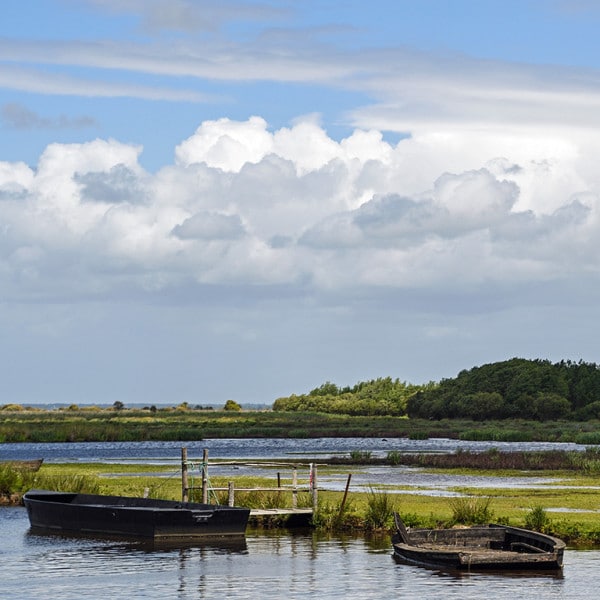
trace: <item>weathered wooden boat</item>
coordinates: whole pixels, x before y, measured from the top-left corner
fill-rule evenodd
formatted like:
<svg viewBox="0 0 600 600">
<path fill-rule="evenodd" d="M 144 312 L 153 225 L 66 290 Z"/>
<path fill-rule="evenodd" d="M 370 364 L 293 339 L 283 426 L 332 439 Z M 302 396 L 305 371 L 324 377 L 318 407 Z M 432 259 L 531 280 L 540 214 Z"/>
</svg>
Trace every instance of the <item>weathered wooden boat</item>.
<svg viewBox="0 0 600 600">
<path fill-rule="evenodd" d="M 493 525 L 446 529 L 412 529 L 408 531 L 399 516 L 395 514 L 396 522 L 396 531 L 392 538 L 394 557 L 402 561 L 450 570 L 469 571 L 501 570 L 506 571 L 546 571 L 562 569 L 565 543 L 560 539 L 534 531 L 502 525 Z"/>
<path fill-rule="evenodd" d="M 30 490 L 23 497 L 32 530 L 41 530 L 45 532 L 91 534 L 153 540 L 202 540 L 244 537 L 250 511 L 246 508 L 132 497 L 95 495 L 41 490 Z"/>
</svg>

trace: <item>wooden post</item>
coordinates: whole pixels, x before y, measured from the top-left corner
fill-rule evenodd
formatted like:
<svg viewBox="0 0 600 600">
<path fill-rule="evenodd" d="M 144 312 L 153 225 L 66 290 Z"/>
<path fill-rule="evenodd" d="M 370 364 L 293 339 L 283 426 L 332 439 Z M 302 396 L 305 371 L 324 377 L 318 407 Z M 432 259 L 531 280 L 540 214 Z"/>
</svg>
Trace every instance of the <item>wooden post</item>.
<svg viewBox="0 0 600 600">
<path fill-rule="evenodd" d="M 189 489 L 188 482 L 188 476 L 187 453 L 187 448 L 182 447 L 181 451 L 182 481 L 182 502 L 188 502 L 189 498 L 188 493 Z"/>
<path fill-rule="evenodd" d="M 341 515 L 343 512 L 347 498 L 352 474 L 348 474 L 348 476 L 342 501 L 340 505 L 339 514 Z"/>
<path fill-rule="evenodd" d="M 277 474 L 277 487 L 280 488 L 281 486 L 281 474 L 279 471 Z"/>
<path fill-rule="evenodd" d="M 232 481 L 228 482 L 228 506 L 230 507 L 234 507 L 234 483 L 235 482 Z"/>
<path fill-rule="evenodd" d="M 203 450 L 202 475 L 202 503 L 208 504 L 208 448 Z"/>
<path fill-rule="evenodd" d="M 292 508 L 295 509 L 297 508 L 297 493 L 298 495 L 297 488 L 297 466 L 295 465 L 293 466 L 292 481 Z"/>
<path fill-rule="evenodd" d="M 311 474 L 310 478 L 311 480 L 312 496 L 313 510 L 317 510 L 318 500 L 318 496 L 317 473 L 317 465 L 312 463 L 311 464 Z"/>
</svg>

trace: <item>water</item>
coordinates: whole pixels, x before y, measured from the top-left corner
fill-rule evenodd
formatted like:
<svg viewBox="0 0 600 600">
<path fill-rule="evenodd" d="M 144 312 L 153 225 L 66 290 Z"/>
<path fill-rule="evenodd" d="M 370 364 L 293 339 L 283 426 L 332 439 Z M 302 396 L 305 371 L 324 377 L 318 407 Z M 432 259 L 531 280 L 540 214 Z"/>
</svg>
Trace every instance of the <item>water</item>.
<svg viewBox="0 0 600 600">
<path fill-rule="evenodd" d="M 172 465 L 173 471 L 162 477 L 171 477 L 180 471 L 181 446 L 187 447 L 189 459 L 200 461 L 204 447 L 209 450 L 209 459 L 229 459 L 248 462 L 242 466 L 223 466 L 213 462 L 210 467 L 210 476 L 273 476 L 273 471 L 250 463 L 254 459 L 279 459 L 308 458 L 325 463 L 328 457 L 347 456 L 354 450 L 371 452 L 373 456 L 385 456 L 392 450 L 407 452 L 453 452 L 458 449 L 479 452 L 494 448 L 504 451 L 557 449 L 583 451 L 585 446 L 569 443 L 525 442 L 521 443 L 469 442 L 442 438 L 423 440 L 411 440 L 404 438 L 388 438 L 250 439 L 224 439 L 187 442 L 120 442 L 66 443 L 0 443 L 0 460 L 24 460 L 42 458 L 48 463 L 114 463 Z M 504 488 L 508 487 L 529 488 L 569 487 L 548 477 L 491 477 L 487 475 L 463 475 L 458 483 L 456 476 L 428 472 L 418 468 L 402 466 L 353 466 L 351 491 L 365 491 L 377 484 L 385 483 L 391 493 L 415 493 L 433 496 L 453 497 L 461 494 L 453 489 L 459 484 L 464 487 Z M 322 471 L 319 476 L 319 487 L 338 492 L 345 488 L 347 475 L 339 468 L 334 473 Z"/>
<path fill-rule="evenodd" d="M 309 532 L 300 534 L 248 532 L 244 547 L 228 548 L 203 547 L 171 548 L 152 548 L 132 542 L 33 535 L 24 509 L 0 507 L 0 599 L 7 600 L 36 597 L 65 600 L 120 598 L 174 599 L 301 598 L 387 598 L 391 597 L 479 599 L 493 596 L 495 600 L 538 597 L 553 599 L 578 599 L 595 597 L 596 584 L 600 584 L 600 551 L 567 551 L 563 576 L 524 576 L 468 574 L 460 577 L 393 562 L 389 540 L 374 542 L 363 539 L 323 538 Z M 458 449 L 483 450 L 494 447 L 504 450 L 562 449 L 579 450 L 584 448 L 571 444 L 506 444 L 447 440 L 365 439 L 323 439 L 313 440 L 210 440 L 199 442 L 158 442 L 59 444 L 0 444 L 0 459 L 29 459 L 42 457 L 49 462 L 118 462 L 172 464 L 177 469 L 183 445 L 187 446 L 190 457 L 199 457 L 207 447 L 211 458 L 251 459 L 255 458 L 326 457 L 361 450 L 384 456 L 389 450 L 450 452 Z M 353 481 L 364 485 L 385 476 L 387 484 L 393 476 L 403 484 L 423 485 L 425 475 L 417 469 L 370 467 L 357 473 L 353 467 Z M 457 483 L 454 478 L 429 480 L 431 494 Z M 328 486 L 342 483 L 332 477 Z M 540 483 L 527 478 L 521 484 Z"/>
<path fill-rule="evenodd" d="M 204 448 L 208 448 L 210 458 L 238 458 L 242 459 L 261 458 L 291 458 L 318 457 L 324 459 L 330 456 L 348 455 L 353 451 L 371 452 L 374 457 L 387 455 L 389 451 L 414 452 L 453 452 L 459 449 L 479 452 L 494 448 L 501 451 L 534 450 L 584 450 L 585 446 L 569 443 L 529 442 L 524 443 L 504 442 L 470 442 L 440 438 L 424 440 L 410 440 L 406 438 L 341 438 L 285 439 L 216 439 L 188 442 L 123 442 L 47 443 L 0 443 L 0 460 L 19 460 L 43 458 L 48 462 L 138 462 L 164 464 L 181 460 L 181 446 L 186 446 L 190 457 L 201 457 Z"/>
<path fill-rule="evenodd" d="M 312 533 L 293 534 L 249 532 L 243 548 L 188 547 L 184 548 L 152 549 L 132 542 L 36 535 L 29 532 L 29 524 L 24 508 L 0 508 L 0 559 L 2 566 L 0 597 L 5 600 L 39 597 L 64 600 L 119 598 L 172 599 L 216 599 L 323 598 L 455 598 L 463 600 L 490 598 L 497 600 L 520 598 L 569 599 L 577 600 L 595 597 L 596 584 L 600 584 L 600 551 L 566 551 L 563 576 L 547 575 L 467 574 L 458 576 L 394 562 L 388 540 L 369 542 L 362 538 L 320 538 Z"/>
</svg>

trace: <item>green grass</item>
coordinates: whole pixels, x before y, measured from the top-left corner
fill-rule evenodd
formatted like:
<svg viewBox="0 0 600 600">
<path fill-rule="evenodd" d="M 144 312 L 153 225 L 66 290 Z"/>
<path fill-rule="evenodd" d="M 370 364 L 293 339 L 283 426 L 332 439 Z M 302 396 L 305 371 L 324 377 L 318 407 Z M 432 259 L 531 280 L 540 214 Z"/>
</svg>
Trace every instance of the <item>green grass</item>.
<svg viewBox="0 0 600 600">
<path fill-rule="evenodd" d="M 13 496 L 20 496 L 28 490 L 34 488 L 92 493 L 100 493 L 101 489 L 97 476 L 80 473 L 61 471 L 59 469 L 34 472 L 9 465 L 0 465 L 0 496 L 9 499 Z"/>
<path fill-rule="evenodd" d="M 32 409 L 10 410 L 0 407 L 0 442 L 139 441 L 188 441 L 212 438 L 252 438 L 277 437 L 298 438 L 321 437 L 376 437 L 422 439 L 438 437 L 458 439 L 504 441 L 565 441 L 591 444 L 600 440 L 600 422 L 596 420 L 583 422 L 564 421 L 544 422 L 526 421 L 518 419 L 483 423 L 469 420 L 447 419 L 436 421 L 390 416 L 353 416 L 306 412 L 243 411 L 238 412 L 171 408 L 163 408 L 156 410 L 107 410 L 84 408 L 73 410 L 46 410 Z"/>
<path fill-rule="evenodd" d="M 510 486 L 510 477 L 539 476 L 539 473 L 500 469 L 486 470 L 452 468 L 448 469 L 423 469 L 435 473 L 448 473 L 460 480 L 460 476 L 471 474 L 508 477 L 507 485 L 503 488 L 457 485 L 450 490 L 473 502 L 469 518 L 458 518 L 457 502 L 446 497 L 424 495 L 419 487 L 382 485 L 361 493 L 352 492 L 342 506 L 343 491 L 319 490 L 319 507 L 315 517 L 315 525 L 325 531 L 366 531 L 392 527 L 389 516 L 394 509 L 398 511 L 407 525 L 414 527 L 449 526 L 458 522 L 476 522 L 487 519 L 518 526 L 540 528 L 565 539 L 570 543 L 600 545 L 600 497 L 596 488 L 600 487 L 600 475 L 594 471 L 582 470 L 578 471 L 568 470 L 544 471 L 542 475 L 552 483 L 538 483 L 530 489 Z M 181 483 L 179 465 L 102 464 L 98 463 L 53 464 L 45 463 L 37 473 L 15 471 L 4 466 L 0 466 L 0 495 L 20 494 L 32 487 L 96 492 L 106 494 L 142 496 L 147 488 L 152 498 L 181 499 Z M 236 491 L 236 504 L 252 507 L 291 506 L 291 493 L 244 493 Z M 275 487 L 276 475 L 261 477 L 210 477 L 213 487 L 226 487 L 229 479 L 233 480 L 237 489 L 255 487 Z M 339 466 L 319 466 L 319 478 L 326 481 L 328 475 L 348 473 Z M 311 499 L 308 493 L 299 493 L 299 506 L 310 506 Z M 299 473 L 298 485 L 304 487 L 307 479 Z M 227 502 L 224 493 L 218 492 L 221 504 Z M 196 475 L 195 485 L 200 485 L 200 477 Z M 283 484 L 290 484 L 289 479 L 284 477 Z M 394 494 L 402 488 L 403 494 Z M 594 459 L 592 450 L 588 458 Z"/>
<path fill-rule="evenodd" d="M 391 494 L 384 490 L 378 490 L 371 488 L 368 493 L 367 498 L 367 507 L 364 518 L 365 526 L 369 529 L 379 529 L 390 528 L 392 524 L 394 511 L 396 510 L 395 503 Z"/>
<path fill-rule="evenodd" d="M 456 497 L 449 500 L 449 503 L 452 510 L 452 520 L 453 524 L 463 524 L 467 525 L 484 524 L 492 522 L 494 518 L 494 514 L 491 505 L 491 497 Z"/>
</svg>

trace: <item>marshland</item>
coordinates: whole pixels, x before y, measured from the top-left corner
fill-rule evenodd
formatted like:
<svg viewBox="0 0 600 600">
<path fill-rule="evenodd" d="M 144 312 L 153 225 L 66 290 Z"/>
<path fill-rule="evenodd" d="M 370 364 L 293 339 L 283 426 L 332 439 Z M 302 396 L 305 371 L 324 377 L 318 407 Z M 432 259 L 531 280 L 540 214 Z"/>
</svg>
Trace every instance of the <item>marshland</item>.
<svg viewBox="0 0 600 600">
<path fill-rule="evenodd" d="M 45 458 L 38 472 L 20 469 L 16 463 L 0 465 L 0 491 L 13 506 L 0 507 L 0 525 L 3 535 L 3 586 L 8 598 L 19 597 L 25 577 L 28 591 L 70 598 L 84 586 L 88 597 L 101 598 L 125 588 L 144 598 L 247 597 L 248 590 L 260 597 L 277 597 L 282 584 L 292 597 L 318 594 L 324 597 L 381 597 L 376 590 L 390 590 L 418 597 L 447 594 L 449 585 L 463 597 L 484 597 L 492 585 L 497 599 L 533 594 L 541 588 L 566 598 L 584 597 L 600 554 L 600 473 L 597 450 L 586 441 L 595 435 L 594 422 L 545 423 L 520 421 L 482 424 L 474 421 L 433 422 L 394 417 L 350 417 L 315 414 L 279 414 L 266 411 L 142 410 L 78 410 L 56 411 L 1 411 L 4 440 L 0 445 L 3 460 Z M 31 487 L 172 498 L 181 498 L 180 451 L 184 445 L 192 456 L 200 457 L 205 446 L 210 452 L 210 483 L 215 489 L 235 480 L 236 487 L 272 487 L 280 472 L 283 484 L 289 483 L 287 465 L 297 464 L 301 485 L 311 462 L 318 463 L 319 503 L 310 529 L 286 529 L 284 522 L 251 522 L 243 547 L 148 548 L 141 543 L 30 534 L 26 515 L 18 496 Z M 559 535 L 569 542 L 563 575 L 543 577 L 497 575 L 469 575 L 468 580 L 392 562 L 389 534 L 393 509 L 399 511 L 408 526 L 447 526 L 488 521 L 506 522 Z M 254 507 L 270 507 L 290 504 L 289 493 L 236 493 L 236 503 Z M 344 501 L 344 488 L 351 474 L 350 492 Z M 225 501 L 218 491 L 211 501 Z M 310 500 L 299 497 L 300 505 Z"/>
<path fill-rule="evenodd" d="M 319 464 L 319 504 L 312 523 L 318 530 L 340 533 L 387 533 L 392 525 L 392 513 L 396 509 L 410 526 L 446 526 L 495 521 L 536 528 L 562 537 L 572 544 L 592 546 L 600 543 L 600 453 L 595 447 L 561 443 L 509 443 L 452 441 L 448 439 L 410 440 L 406 438 L 327 438 L 292 439 L 231 438 L 186 442 L 199 457 L 203 446 L 210 447 L 210 483 L 215 488 L 225 488 L 231 480 L 237 488 L 272 487 L 277 479 L 290 480 L 292 463 L 298 466 L 299 484 L 308 476 L 308 462 Z M 0 465 L 0 492 L 7 502 L 18 503 L 20 494 L 32 487 L 129 495 L 149 494 L 154 497 L 176 499 L 181 497 L 179 442 L 71 442 L 67 443 L 3 443 L 4 457 L 25 459 L 46 451 L 46 459 L 39 471 L 20 470 L 17 465 Z M 274 492 L 240 492 L 236 497 L 236 504 L 257 508 L 290 506 L 291 495 Z M 224 492 L 216 492 L 212 501 L 225 502 Z M 343 491 L 350 474 L 352 480 L 346 500 Z M 300 494 L 299 503 L 309 505 L 311 499 Z M 231 465 L 232 459 L 240 460 L 238 465 Z M 278 466 L 270 466 L 276 457 Z"/>
</svg>

